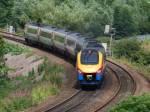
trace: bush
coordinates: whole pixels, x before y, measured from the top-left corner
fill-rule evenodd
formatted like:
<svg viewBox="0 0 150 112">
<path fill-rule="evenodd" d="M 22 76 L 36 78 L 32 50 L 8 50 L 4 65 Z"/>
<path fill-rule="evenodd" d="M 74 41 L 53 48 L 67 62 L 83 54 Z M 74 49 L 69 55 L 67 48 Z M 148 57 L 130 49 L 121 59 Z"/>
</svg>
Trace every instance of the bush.
<svg viewBox="0 0 150 112">
<path fill-rule="evenodd" d="M 150 52 L 142 50 L 142 52 L 141 50 L 138 54 L 138 58 L 137 63 L 139 63 L 143 65 L 150 65 Z"/>
<path fill-rule="evenodd" d="M 137 61 L 138 59 L 138 57 L 139 53 L 137 53 L 141 50 L 140 43 L 138 40 L 134 39 L 125 39 L 118 41 L 114 46 L 114 54 L 118 57 L 122 57 L 123 56 L 134 61 Z"/>
<path fill-rule="evenodd" d="M 110 37 L 97 37 L 96 40 L 101 43 L 105 43 L 109 44 L 110 42 Z"/>
<path fill-rule="evenodd" d="M 127 39 L 125 40 L 121 40 L 115 44 L 114 49 L 114 53 L 118 58 L 123 57 L 124 57 L 131 61 L 132 62 L 133 62 L 143 65 L 149 65 L 150 63 L 150 52 L 146 50 L 144 50 L 141 46 L 141 44 L 138 40 L 134 39 Z"/>
<path fill-rule="evenodd" d="M 116 107 L 112 108 L 109 112 L 150 112 L 150 94 L 144 94 L 140 96 L 132 96 L 118 104 Z"/>
</svg>

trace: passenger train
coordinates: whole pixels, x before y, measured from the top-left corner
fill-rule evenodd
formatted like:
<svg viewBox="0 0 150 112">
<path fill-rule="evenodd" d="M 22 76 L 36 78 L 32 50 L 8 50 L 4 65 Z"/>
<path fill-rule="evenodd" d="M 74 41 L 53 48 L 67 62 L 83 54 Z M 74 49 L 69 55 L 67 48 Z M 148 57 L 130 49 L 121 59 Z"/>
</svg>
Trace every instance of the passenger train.
<svg viewBox="0 0 150 112">
<path fill-rule="evenodd" d="M 40 45 L 41 46 L 45 46 L 52 49 L 53 50 L 57 50 L 62 53 L 65 54 L 66 54 L 72 58 L 76 59 L 77 77 L 77 79 L 80 85 L 100 85 L 100 82 L 101 84 L 105 72 L 106 64 L 106 57 L 104 47 L 95 40 L 86 36 L 84 36 L 79 33 L 77 33 L 70 31 L 62 29 L 58 29 L 58 28 L 52 26 L 39 24 L 35 23 L 27 23 L 25 27 L 25 40 L 27 43 Z"/>
</svg>

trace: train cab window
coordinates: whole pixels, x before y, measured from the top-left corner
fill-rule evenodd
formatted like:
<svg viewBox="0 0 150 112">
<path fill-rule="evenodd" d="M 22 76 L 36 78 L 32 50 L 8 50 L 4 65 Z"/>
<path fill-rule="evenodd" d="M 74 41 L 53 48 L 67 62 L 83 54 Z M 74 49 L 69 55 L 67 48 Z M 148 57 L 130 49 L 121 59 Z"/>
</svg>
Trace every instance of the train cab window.
<svg viewBox="0 0 150 112">
<path fill-rule="evenodd" d="M 40 36 L 48 38 L 51 38 L 51 34 L 47 32 L 41 31 Z"/>
<path fill-rule="evenodd" d="M 65 43 L 65 38 L 63 36 L 55 35 L 55 41 L 62 43 Z"/>
<path fill-rule="evenodd" d="M 71 40 L 67 40 L 67 45 L 70 47 L 75 47 L 75 42 Z"/>
<path fill-rule="evenodd" d="M 99 59 L 98 56 L 98 52 L 94 50 L 84 50 L 83 52 L 82 50 L 81 57 L 81 63 L 84 64 L 93 64 L 91 65 L 95 64 L 98 64 Z"/>
<path fill-rule="evenodd" d="M 37 29 L 29 28 L 27 30 L 28 33 L 35 34 L 37 33 Z"/>
</svg>

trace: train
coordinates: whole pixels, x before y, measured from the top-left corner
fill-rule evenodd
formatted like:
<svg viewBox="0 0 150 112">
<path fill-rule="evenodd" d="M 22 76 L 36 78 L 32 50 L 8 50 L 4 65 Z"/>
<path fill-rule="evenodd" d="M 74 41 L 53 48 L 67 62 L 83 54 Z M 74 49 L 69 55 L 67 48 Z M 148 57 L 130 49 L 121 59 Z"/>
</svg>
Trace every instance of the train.
<svg viewBox="0 0 150 112">
<path fill-rule="evenodd" d="M 53 50 L 56 51 L 56 50 L 71 58 L 76 60 L 77 77 L 77 81 L 81 86 L 84 85 L 100 85 L 103 79 L 105 73 L 106 65 L 106 55 L 104 47 L 94 39 L 76 32 L 71 31 L 64 29 L 59 29 L 53 26 L 36 23 L 27 23 L 25 26 L 25 41 L 29 44 L 35 44 L 40 46 L 44 46 Z"/>
</svg>

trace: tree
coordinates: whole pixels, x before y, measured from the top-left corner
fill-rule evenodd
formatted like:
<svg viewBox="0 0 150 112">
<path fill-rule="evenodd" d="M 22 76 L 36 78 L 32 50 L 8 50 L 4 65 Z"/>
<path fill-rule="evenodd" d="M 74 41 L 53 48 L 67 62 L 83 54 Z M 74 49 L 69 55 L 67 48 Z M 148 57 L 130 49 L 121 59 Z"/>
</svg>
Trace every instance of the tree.
<svg viewBox="0 0 150 112">
<path fill-rule="evenodd" d="M 14 0 L 1 0 L 0 5 L 0 26 L 5 26 L 6 24 L 10 24 L 10 21 L 12 17 L 11 12 L 13 5 Z"/>
<path fill-rule="evenodd" d="M 130 7 L 126 5 L 122 5 L 124 6 L 116 6 L 114 10 L 114 22 L 113 26 L 114 25 L 113 27 L 115 27 L 117 32 L 115 33 L 119 36 L 126 36 L 133 35 L 136 31 L 136 27 L 134 26 L 136 26 L 134 21 L 133 20 L 131 13 Z"/>
</svg>

